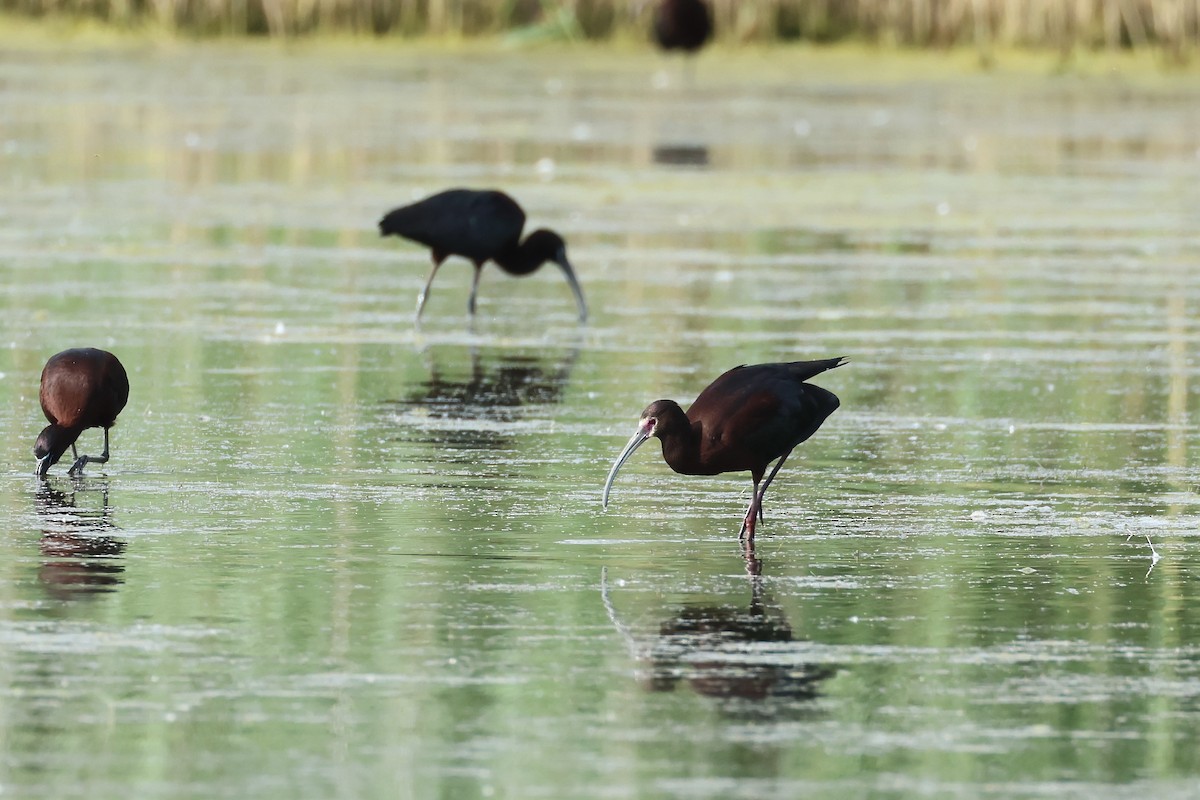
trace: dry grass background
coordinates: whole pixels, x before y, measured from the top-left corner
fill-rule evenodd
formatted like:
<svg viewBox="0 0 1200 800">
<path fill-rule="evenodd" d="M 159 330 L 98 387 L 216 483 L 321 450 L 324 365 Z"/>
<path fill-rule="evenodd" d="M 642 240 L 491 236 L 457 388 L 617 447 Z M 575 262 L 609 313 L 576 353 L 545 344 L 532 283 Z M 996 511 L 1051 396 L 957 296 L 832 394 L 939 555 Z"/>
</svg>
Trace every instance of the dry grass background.
<svg viewBox="0 0 1200 800">
<path fill-rule="evenodd" d="M 922 48 L 968 46 L 986 52 L 994 47 L 1057 49 L 1159 49 L 1183 61 L 1200 40 L 1200 0 L 712 0 L 718 40 L 728 43 L 797 40 L 824 42 L 851 40 Z M 595 39 L 642 35 L 648 23 L 646 3 L 639 0 L 0 0 L 0 10 L 17 17 L 67 16 L 123 27 L 151 26 L 192 35 L 306 36 L 325 32 L 470 37 L 502 34 Z"/>
</svg>

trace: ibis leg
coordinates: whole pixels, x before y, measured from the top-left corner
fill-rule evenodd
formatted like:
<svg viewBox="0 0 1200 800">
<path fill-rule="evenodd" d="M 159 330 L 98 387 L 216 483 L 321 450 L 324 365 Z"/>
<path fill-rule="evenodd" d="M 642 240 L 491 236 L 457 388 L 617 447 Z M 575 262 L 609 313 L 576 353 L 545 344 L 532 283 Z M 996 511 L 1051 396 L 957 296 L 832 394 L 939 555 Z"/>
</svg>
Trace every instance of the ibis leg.
<svg viewBox="0 0 1200 800">
<path fill-rule="evenodd" d="M 765 494 L 768 488 L 790 454 L 790 452 L 784 454 L 776 463 L 764 482 L 761 490 L 758 495 L 758 507 L 760 519 L 762 519 L 762 505 Z"/>
<path fill-rule="evenodd" d="M 685 54 L 683 58 L 682 75 L 683 85 L 686 90 L 691 90 L 695 82 L 695 73 L 694 60 L 693 56 Z"/>
<path fill-rule="evenodd" d="M 434 259 L 433 266 L 426 283 L 418 297 L 417 302 L 416 321 L 419 323 L 434 278 L 442 262 L 438 259 Z"/>
<path fill-rule="evenodd" d="M 745 516 L 739 534 L 739 539 L 744 540 L 748 538 L 751 543 L 753 541 L 756 519 L 761 518 L 761 507 L 759 489 L 760 480 L 754 480 L 752 499 Z"/>
<path fill-rule="evenodd" d="M 104 430 L 104 446 L 103 453 L 99 456 L 92 456 L 84 455 L 80 456 L 75 452 L 77 459 L 67 474 L 72 475 L 81 474 L 85 465 L 89 463 L 106 463 L 109 459 L 109 431 L 106 427 Z"/>
<path fill-rule="evenodd" d="M 469 315 L 474 317 L 476 310 L 476 299 L 477 291 L 482 272 L 482 265 L 476 265 L 476 271 L 473 280 L 468 302 L 468 307 Z"/>
<path fill-rule="evenodd" d="M 754 540 L 752 538 L 742 541 L 743 549 L 743 556 L 745 563 L 746 572 L 757 585 L 757 579 L 762 575 L 762 561 L 756 557 Z"/>
<path fill-rule="evenodd" d="M 783 455 L 776 463 L 762 485 L 760 490 L 756 481 L 755 488 L 755 496 L 751 503 L 746 515 L 739 538 L 748 538 L 753 541 L 755 526 L 755 518 L 763 521 L 763 499 L 768 488 L 790 454 L 790 452 Z"/>
</svg>

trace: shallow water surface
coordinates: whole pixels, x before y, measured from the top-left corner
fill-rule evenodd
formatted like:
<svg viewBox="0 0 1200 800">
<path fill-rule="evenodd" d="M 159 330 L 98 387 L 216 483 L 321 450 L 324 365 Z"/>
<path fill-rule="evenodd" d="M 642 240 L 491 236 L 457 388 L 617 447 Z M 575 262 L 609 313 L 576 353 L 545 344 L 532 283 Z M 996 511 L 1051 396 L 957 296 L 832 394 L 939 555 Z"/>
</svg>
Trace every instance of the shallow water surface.
<svg viewBox="0 0 1200 800">
<path fill-rule="evenodd" d="M 687 85 L 677 64 L 645 54 L 277 50 L 213 46 L 0 55 L 0 255 L 7 275 L 0 326 L 5 535 L 0 540 L 0 790 L 21 797 L 1152 797 L 1192 797 L 1200 774 L 1200 619 L 1196 596 L 1196 310 L 1200 297 L 1200 90 L 1186 77 L 902 76 L 886 64 L 845 73 L 818 56 L 705 54 Z M 843 355 L 851 364 L 816 377 L 843 405 L 778 475 L 752 557 L 735 538 L 750 493 L 748 476 L 678 477 L 648 444 L 620 472 L 607 513 L 599 505 L 604 476 L 646 403 L 663 396 L 687 402 L 721 371 L 740 363 Z M 421 247 L 377 236 L 373 224 L 389 207 L 458 184 L 503 186 L 523 202 L 531 223 L 564 233 L 593 314 L 585 327 L 556 269 L 519 281 L 485 270 L 475 323 L 464 315 L 471 268 L 453 260 L 441 270 L 419 331 L 411 316 L 430 263 Z M 83 344 L 113 349 L 131 373 L 132 397 L 112 435 L 113 461 L 72 480 L 61 464 L 44 485 L 31 478 L 39 369 L 52 352 Z M 80 452 L 96 452 L 102 437 L 87 431 Z"/>
</svg>

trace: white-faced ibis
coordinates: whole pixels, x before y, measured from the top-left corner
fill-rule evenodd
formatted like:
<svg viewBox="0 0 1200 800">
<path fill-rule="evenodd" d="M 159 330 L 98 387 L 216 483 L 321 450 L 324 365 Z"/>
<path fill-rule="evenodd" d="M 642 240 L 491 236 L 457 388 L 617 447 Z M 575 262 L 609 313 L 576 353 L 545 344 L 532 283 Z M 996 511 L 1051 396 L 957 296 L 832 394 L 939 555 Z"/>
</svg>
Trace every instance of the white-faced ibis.
<svg viewBox="0 0 1200 800">
<path fill-rule="evenodd" d="M 742 366 L 724 373 L 703 390 L 686 413 L 673 400 L 656 400 L 643 411 L 636 432 L 613 464 L 603 489 L 603 504 L 606 509 L 609 492 L 618 470 L 639 446 L 653 436 L 661 440 L 664 460 L 677 474 L 710 475 L 749 469 L 754 483 L 754 495 L 745 516 L 739 536 L 753 540 L 756 518 L 762 519 L 762 504 L 766 491 L 793 449 L 811 436 L 840 404 L 835 394 L 805 381 L 827 370 L 843 365 L 847 361 L 842 358 Z M 768 465 L 778 459 L 765 482 L 761 481 Z"/>
<path fill-rule="evenodd" d="M 109 458 L 109 430 L 128 401 L 129 383 L 125 369 L 115 355 L 109 352 L 92 348 L 68 349 L 51 357 L 42 371 L 40 390 L 41 407 L 50 425 L 43 429 L 37 439 L 34 450 L 37 461 L 36 476 L 45 476 L 50 466 L 57 463 L 67 448 L 71 448 L 76 460 L 68 472 L 72 475 L 82 470 L 88 462 L 105 463 Z M 104 428 L 104 450 L 100 456 L 79 455 L 75 444 L 82 431 L 92 427 Z"/>
<path fill-rule="evenodd" d="M 547 229 L 536 230 L 521 240 L 526 215 L 521 207 L 505 193 L 494 190 L 451 189 L 389 212 L 379 223 L 381 235 L 397 235 L 432 248 L 433 268 L 417 302 L 417 321 L 419 321 L 435 275 L 442 262 L 451 255 L 460 255 L 473 262 L 476 270 L 468 302 L 469 313 L 473 316 L 478 285 L 484 263 L 490 260 L 511 276 L 530 275 L 548 260 L 562 269 L 578 303 L 580 320 L 586 322 L 587 310 L 581 288 L 566 254 L 566 246 L 559 234 Z"/>
<path fill-rule="evenodd" d="M 711 13 L 707 3 L 702 0 L 660 0 L 656 6 L 653 18 L 653 34 L 656 41 L 663 50 L 679 49 L 689 54 L 698 51 L 710 38 L 713 30 Z"/>
</svg>

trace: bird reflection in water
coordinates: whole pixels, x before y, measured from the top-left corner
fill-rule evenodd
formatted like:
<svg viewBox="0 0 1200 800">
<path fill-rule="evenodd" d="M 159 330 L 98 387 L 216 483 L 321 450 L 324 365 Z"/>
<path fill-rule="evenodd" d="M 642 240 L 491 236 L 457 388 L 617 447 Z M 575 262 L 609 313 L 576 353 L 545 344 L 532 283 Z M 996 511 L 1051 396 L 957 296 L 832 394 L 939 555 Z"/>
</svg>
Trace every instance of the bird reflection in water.
<svg viewBox="0 0 1200 800">
<path fill-rule="evenodd" d="M 558 361 L 547 361 L 533 356 L 505 354 L 490 363 L 483 358 L 472 348 L 470 373 L 466 377 L 445 375 L 434 363 L 429 378 L 418 385 L 403 399 L 393 403 L 421 413 L 434 420 L 481 422 L 494 424 L 438 427 L 435 433 L 437 443 L 473 449 L 494 447 L 511 439 L 511 435 L 504 432 L 503 424 L 518 422 L 528 414 L 531 407 L 555 405 L 561 402 L 579 351 L 571 350 Z"/>
<path fill-rule="evenodd" d="M 72 599 L 115 591 L 123 582 L 121 576 L 125 568 L 120 559 L 126 548 L 126 541 L 110 534 L 116 529 L 108 502 L 108 481 L 76 481 L 74 490 L 68 493 L 57 490 L 46 483 L 40 484 L 34 499 L 36 511 L 43 520 L 39 545 L 43 560 L 38 572 L 39 580 L 51 595 L 58 599 Z M 100 508 L 80 508 L 77 504 L 77 496 L 84 493 L 101 495 Z"/>
<path fill-rule="evenodd" d="M 759 702 L 785 700 L 810 700 L 819 696 L 819 684 L 837 672 L 833 666 L 797 662 L 803 642 L 794 639 L 794 632 L 781 608 L 771 605 L 760 577 L 752 576 L 749 609 L 724 605 L 686 605 L 661 624 L 657 635 L 650 643 L 640 643 L 619 619 L 609 596 L 606 569 L 601 578 L 602 599 L 610 619 L 624 639 L 635 659 L 650 666 L 645 686 L 651 692 L 672 692 L 681 681 L 700 695 L 719 699 Z"/>
<path fill-rule="evenodd" d="M 709 163 L 709 150 L 706 145 L 698 144 L 659 144 L 654 146 L 652 153 L 652 159 L 654 163 L 662 166 L 685 167 L 707 167 Z"/>
</svg>

